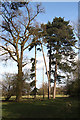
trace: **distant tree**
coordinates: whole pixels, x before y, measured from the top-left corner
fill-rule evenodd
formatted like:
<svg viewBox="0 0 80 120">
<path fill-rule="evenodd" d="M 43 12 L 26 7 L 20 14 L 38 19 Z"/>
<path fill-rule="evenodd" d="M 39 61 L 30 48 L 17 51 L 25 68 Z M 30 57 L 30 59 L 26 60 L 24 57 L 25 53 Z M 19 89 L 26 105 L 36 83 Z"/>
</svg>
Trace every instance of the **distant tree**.
<svg viewBox="0 0 80 120">
<path fill-rule="evenodd" d="M 17 75 L 13 74 L 6 73 L 8 74 L 3 75 L 3 79 L 1 83 L 2 91 L 2 96 L 4 96 L 6 101 L 7 101 L 12 97 L 10 96 L 15 95 L 16 91 L 16 87 Z"/>
<path fill-rule="evenodd" d="M 2 96 L 4 96 L 6 101 L 7 101 L 12 97 L 10 96 L 15 96 L 16 95 L 17 87 L 17 83 L 18 75 L 17 74 L 5 73 L 3 76 L 3 78 L 1 82 L 0 82 L 2 89 Z M 24 74 L 23 79 L 22 77 L 23 83 L 22 95 L 24 95 L 25 93 L 25 95 L 30 92 L 29 85 L 30 78 L 29 75 L 29 71 L 26 71 Z M 27 87 L 27 85 L 28 85 L 28 86 Z"/>
<path fill-rule="evenodd" d="M 80 66 L 78 66 L 80 63 L 80 61 L 77 61 L 76 70 L 72 72 L 73 78 L 74 79 L 69 79 L 66 84 L 66 86 L 67 94 L 73 97 L 73 96 L 76 97 L 80 97 L 80 82 L 79 71 L 78 67 Z"/>
<path fill-rule="evenodd" d="M 61 87 L 56 87 L 56 95 L 66 95 L 66 91 L 67 91 L 65 86 L 59 86 Z M 51 95 L 53 95 L 53 87 L 51 87 Z"/>
<path fill-rule="evenodd" d="M 35 19 L 38 15 L 38 14 L 43 12 L 43 9 L 42 9 L 40 4 L 37 4 L 35 10 L 32 10 L 31 6 L 30 8 L 31 3 L 27 1 L 28 2 L 2 2 L 2 15 L 1 13 L 2 20 L 2 24 L 0 26 L 2 30 L 2 33 L 0 37 L 1 38 L 1 42 L 0 46 L 1 54 L 0 56 L 6 55 L 6 60 L 11 58 L 12 59 L 17 63 L 18 71 L 17 89 L 16 94 L 16 101 L 20 101 L 22 93 L 23 84 L 22 77 L 22 71 L 23 67 L 27 64 L 27 59 L 25 62 L 25 51 L 32 43 L 33 34 L 35 33 L 35 29 L 33 32 L 32 26 L 35 26 Z"/>
<path fill-rule="evenodd" d="M 38 93 L 39 95 L 43 95 L 43 89 L 44 89 L 44 97 L 45 97 L 45 95 L 48 95 L 48 84 L 47 83 L 44 83 L 44 86 L 43 85 L 39 88 Z M 44 87 L 44 88 L 43 88 Z"/>
</svg>

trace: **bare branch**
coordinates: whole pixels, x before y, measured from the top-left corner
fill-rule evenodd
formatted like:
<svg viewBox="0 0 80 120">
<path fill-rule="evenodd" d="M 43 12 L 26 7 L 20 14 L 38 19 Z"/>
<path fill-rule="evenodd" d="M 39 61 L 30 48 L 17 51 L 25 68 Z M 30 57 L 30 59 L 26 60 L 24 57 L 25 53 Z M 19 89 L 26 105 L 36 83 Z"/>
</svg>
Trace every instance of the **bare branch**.
<svg viewBox="0 0 80 120">
<path fill-rule="evenodd" d="M 6 54 L 8 54 L 8 52 L 6 52 L 1 54 L 0 55 L 1 56 L 2 56 Z"/>
<path fill-rule="evenodd" d="M 27 29 L 32 21 L 36 18 L 39 13 L 40 13 L 39 8 L 40 5 L 37 5 L 37 13 L 31 18 L 30 19 L 31 15 L 30 17 L 30 11 L 26 5 L 26 7 L 28 14 L 28 16 L 29 20 L 25 30 L 24 35 L 26 38 L 26 33 Z M 25 43 L 27 41 L 26 39 Z"/>
<path fill-rule="evenodd" d="M 23 49 L 23 51 L 27 49 L 27 48 L 33 44 L 41 41 L 37 40 L 36 42 L 35 41 L 30 43 L 28 46 Z"/>
<path fill-rule="evenodd" d="M 3 47 L 5 46 L 0 46 L 2 48 L 6 51 L 8 51 L 9 54 L 12 59 L 17 62 L 17 60 L 13 57 L 12 52 L 12 51 L 7 48 Z"/>
<path fill-rule="evenodd" d="M 28 16 L 29 20 L 25 30 L 24 34 L 24 36 L 30 23 L 30 12 L 27 6 L 26 7 L 26 8 L 28 12 Z"/>
<path fill-rule="evenodd" d="M 27 61 L 26 63 L 21 66 L 23 67 L 27 65 Z"/>
<path fill-rule="evenodd" d="M 1 36 L 0 37 L 0 38 L 5 40 L 7 42 L 14 46 L 16 48 L 15 44 L 5 38 Z"/>
<path fill-rule="evenodd" d="M 8 24 L 10 22 L 12 26 L 15 30 L 18 34 L 18 31 L 14 25 L 12 21 L 13 20 L 9 20 L 11 19 L 9 18 L 5 15 L 4 14 L 4 18 L 5 16 L 8 21 Z M 8 12 L 8 14 L 9 14 L 9 13 Z"/>
</svg>

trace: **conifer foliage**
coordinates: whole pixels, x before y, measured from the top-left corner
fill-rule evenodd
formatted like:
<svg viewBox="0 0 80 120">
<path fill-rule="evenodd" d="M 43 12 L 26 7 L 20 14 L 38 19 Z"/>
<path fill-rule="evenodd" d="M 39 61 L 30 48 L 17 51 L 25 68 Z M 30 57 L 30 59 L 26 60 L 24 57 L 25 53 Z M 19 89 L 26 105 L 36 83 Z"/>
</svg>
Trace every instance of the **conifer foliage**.
<svg viewBox="0 0 80 120">
<path fill-rule="evenodd" d="M 72 67 L 72 66 L 76 66 L 75 65 L 74 59 L 76 54 L 75 53 L 72 47 L 74 46 L 72 45 L 75 45 L 77 41 L 76 41 L 74 36 L 72 27 L 69 25 L 69 21 L 65 21 L 64 18 L 58 17 L 60 18 L 55 17 L 52 22 L 53 23 L 49 22 L 45 25 L 46 27 L 46 33 L 45 37 L 47 44 L 48 53 L 49 59 L 49 76 L 51 77 L 49 77 L 51 81 L 50 82 L 52 81 L 51 76 L 52 74 L 54 77 L 54 81 L 53 79 L 54 84 L 53 91 L 53 98 L 55 98 L 56 92 L 56 82 L 57 80 L 60 81 L 62 77 L 63 79 L 64 77 L 64 76 L 59 74 L 59 70 L 66 72 L 69 72 L 73 70 Z"/>
</svg>

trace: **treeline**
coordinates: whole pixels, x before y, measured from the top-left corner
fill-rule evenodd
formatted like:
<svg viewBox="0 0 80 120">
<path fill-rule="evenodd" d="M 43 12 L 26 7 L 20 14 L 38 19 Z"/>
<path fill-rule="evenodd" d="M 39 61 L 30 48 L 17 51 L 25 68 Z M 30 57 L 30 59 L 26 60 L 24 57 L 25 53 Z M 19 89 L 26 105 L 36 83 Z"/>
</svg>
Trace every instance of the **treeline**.
<svg viewBox="0 0 80 120">
<path fill-rule="evenodd" d="M 13 75 L 9 77 L 11 82 L 11 87 L 7 85 L 9 89 L 10 91 L 12 90 L 11 94 L 5 99 L 9 99 L 11 97 L 12 93 L 15 93 L 16 97 L 16 101 L 20 101 L 23 94 L 27 89 L 27 94 L 34 94 L 35 99 L 37 94 L 38 90 L 36 86 L 36 66 L 37 62 L 36 53 L 41 50 L 43 57 L 46 70 L 46 74 L 48 79 L 48 84 L 47 88 L 48 92 L 48 99 L 50 99 L 50 95 L 53 90 L 53 99 L 55 99 L 56 91 L 56 86 L 57 82 L 61 83 L 62 79 L 64 82 L 68 74 L 68 76 L 76 70 L 76 63 L 75 58 L 77 54 L 75 53 L 74 48 L 76 44 L 77 40 L 76 41 L 72 26 L 70 25 L 69 21 L 65 21 L 64 18 L 58 17 L 60 18 L 55 17 L 51 23 L 49 20 L 47 24 L 41 24 L 41 25 L 36 22 L 35 23 L 35 18 L 41 13 L 45 10 L 41 7 L 41 4 L 37 4 L 35 9 L 34 6 L 32 11 L 31 3 L 27 1 L 28 2 L 2 2 L 2 25 L 0 25 L 1 28 L 3 32 L 2 32 L 0 37 L 1 39 L 1 44 L 0 46 L 1 54 L 0 56 L 4 56 L 3 60 L 7 60 L 10 59 L 14 60 L 17 64 L 18 71 L 16 75 L 17 76 Z M 35 50 L 35 57 L 30 59 L 29 62 L 33 64 L 32 65 L 31 69 L 29 69 L 29 75 L 26 70 L 25 74 L 22 69 L 28 64 L 28 60 L 25 56 L 26 50 L 30 51 L 34 48 Z M 47 66 L 45 57 L 44 52 L 44 45 L 45 45 L 48 52 L 47 54 L 49 59 L 49 65 L 50 66 Z M 53 88 L 51 88 L 51 83 L 55 83 L 54 84 Z M 27 82 L 28 79 L 31 80 Z M 4 88 L 3 86 L 3 90 L 7 88 Z M 49 67 L 49 71 L 48 72 L 48 67 Z M 72 84 L 67 85 L 68 86 Z"/>
<path fill-rule="evenodd" d="M 5 75 L 4 73 L 3 80 L 1 83 L 2 87 L 2 95 L 5 99 L 7 102 L 11 97 L 12 96 L 16 96 L 16 92 L 17 86 L 16 82 L 17 80 L 17 75 L 15 74 L 6 73 Z M 26 72 L 24 75 L 24 79 L 23 77 L 24 82 L 24 86 L 22 92 L 22 96 L 26 96 L 29 97 L 30 95 L 34 97 L 32 98 L 35 98 L 35 92 L 33 88 L 34 86 L 35 88 L 35 84 L 32 84 L 34 83 L 30 81 L 29 74 Z M 44 99 L 46 95 L 47 97 L 48 95 L 48 84 L 46 83 L 44 83 L 44 88 L 43 85 L 39 88 L 37 90 L 36 95 L 42 95 L 43 97 L 43 89 L 44 91 Z M 56 90 L 56 94 L 59 95 L 64 95 L 65 94 L 66 96 L 66 87 L 57 87 Z M 51 95 L 53 95 L 53 87 L 51 87 Z M 25 80 L 26 78 L 26 82 Z"/>
<path fill-rule="evenodd" d="M 76 97 L 80 98 L 80 80 L 78 78 L 78 71 L 77 71 L 73 73 L 74 78 L 72 80 L 71 77 L 70 79 L 71 75 L 67 77 L 69 78 L 66 80 L 65 86 L 57 87 L 56 88 L 56 95 L 69 95 L 71 97 Z M 16 96 L 16 92 L 17 86 L 16 82 L 17 80 L 17 75 L 15 74 L 6 73 L 5 75 L 4 73 L 3 80 L 0 84 L 2 85 L 2 95 L 5 99 L 6 101 L 10 99 L 12 95 L 13 96 Z M 25 72 L 23 80 L 24 81 L 24 85 L 22 91 L 22 96 L 27 96 L 29 99 L 29 96 L 33 96 L 31 97 L 35 98 L 35 90 L 34 92 L 35 84 L 34 85 L 35 81 L 34 82 L 30 79 L 30 75 L 28 70 L 27 72 Z M 44 81 L 44 85 L 43 87 L 43 83 L 41 87 L 37 89 L 36 94 L 36 95 L 40 95 L 43 96 L 43 100 L 47 95 L 48 97 L 48 83 L 45 83 Z M 50 97 L 54 96 L 53 95 L 53 89 L 54 89 L 52 85 L 50 93 Z"/>
</svg>

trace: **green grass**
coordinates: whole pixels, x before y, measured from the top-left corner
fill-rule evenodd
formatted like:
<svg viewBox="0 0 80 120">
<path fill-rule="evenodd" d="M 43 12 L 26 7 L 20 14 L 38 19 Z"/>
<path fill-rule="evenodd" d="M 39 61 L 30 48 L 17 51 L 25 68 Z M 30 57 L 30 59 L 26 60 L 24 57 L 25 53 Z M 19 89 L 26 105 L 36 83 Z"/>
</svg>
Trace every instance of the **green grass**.
<svg viewBox="0 0 80 120">
<path fill-rule="evenodd" d="M 80 101 L 77 99 L 70 98 L 66 97 L 58 97 L 54 100 L 52 99 L 48 100 L 47 98 L 43 100 L 41 99 L 35 99 L 37 100 L 31 99 L 27 99 L 27 98 L 21 102 L 17 103 L 18 102 L 3 102 L 2 105 L 2 116 L 5 118 L 65 118 L 63 119 L 68 118 L 80 118 L 79 107 Z"/>
</svg>

